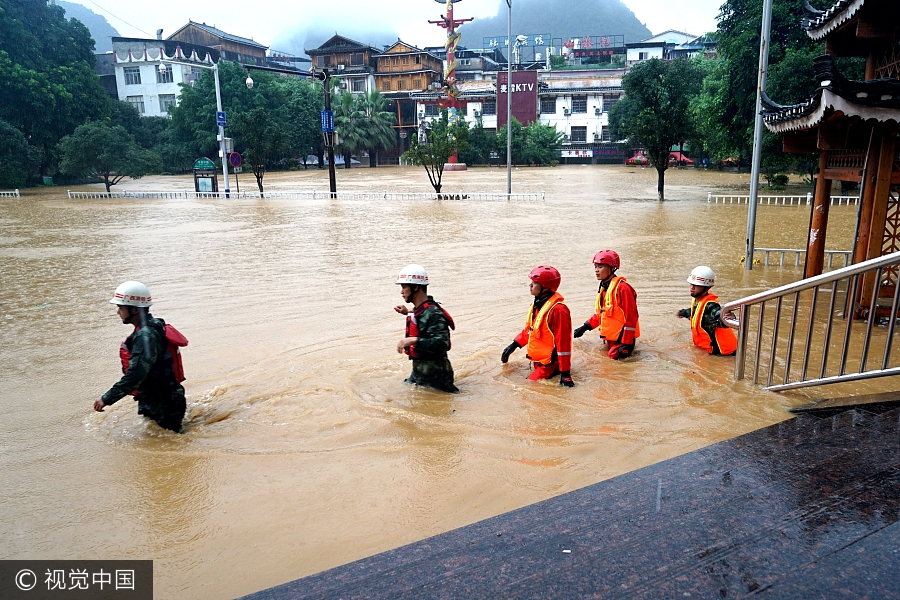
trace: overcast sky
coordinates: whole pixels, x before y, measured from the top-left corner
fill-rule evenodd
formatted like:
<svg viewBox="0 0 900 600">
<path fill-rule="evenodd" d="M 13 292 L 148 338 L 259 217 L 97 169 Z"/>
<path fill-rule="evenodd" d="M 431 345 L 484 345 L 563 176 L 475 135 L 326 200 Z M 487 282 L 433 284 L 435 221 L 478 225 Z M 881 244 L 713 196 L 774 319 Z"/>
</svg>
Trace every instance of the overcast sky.
<svg viewBox="0 0 900 600">
<path fill-rule="evenodd" d="M 395 29 L 403 40 L 421 46 L 442 44 L 445 36 L 440 28 L 427 24 L 427 19 L 438 19 L 443 5 L 425 0 L 260 0 L 253 2 L 234 0 L 199 1 L 195 0 L 158 0 L 151 2 L 136 0 L 68 0 L 81 4 L 104 16 L 121 35 L 127 37 L 155 37 L 155 30 L 162 27 L 165 38 L 190 20 L 209 24 L 236 35 L 248 37 L 279 50 L 277 41 L 290 38 L 290 31 L 306 28 L 309 23 L 317 23 L 352 37 L 372 26 L 385 31 Z M 716 28 L 715 19 L 723 0 L 622 0 L 655 35 L 670 28 L 698 35 Z M 464 0 L 456 5 L 457 16 L 465 17 L 490 17 L 506 10 L 506 0 Z M 586 36 L 612 32 L 584 32 Z M 515 0 L 513 0 L 513 13 L 515 21 Z M 361 43 L 369 41 L 356 36 Z"/>
</svg>

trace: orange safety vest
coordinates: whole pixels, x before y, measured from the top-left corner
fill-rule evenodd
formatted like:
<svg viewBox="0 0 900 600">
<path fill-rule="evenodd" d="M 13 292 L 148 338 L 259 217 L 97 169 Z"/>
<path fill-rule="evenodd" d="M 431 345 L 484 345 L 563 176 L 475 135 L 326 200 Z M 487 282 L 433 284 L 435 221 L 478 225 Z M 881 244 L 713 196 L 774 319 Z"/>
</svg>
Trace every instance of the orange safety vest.
<svg viewBox="0 0 900 600">
<path fill-rule="evenodd" d="M 708 333 L 701 327 L 702 317 L 708 303 L 718 300 L 717 296 L 709 293 L 699 299 L 692 299 L 691 314 L 691 326 L 693 341 L 695 345 L 705 350 L 711 355 L 715 351 Z M 737 341 L 734 333 L 729 327 L 716 327 L 715 332 L 716 343 L 721 355 L 726 356 L 733 354 L 737 347 Z"/>
<path fill-rule="evenodd" d="M 553 353 L 556 347 L 554 335 L 547 324 L 547 316 L 552 308 L 558 304 L 563 304 L 564 299 L 558 292 L 549 297 L 535 316 L 534 311 L 534 305 L 530 306 L 526 321 L 526 329 L 529 335 L 528 343 L 526 348 L 527 358 L 535 362 L 546 365 L 551 363 Z"/>
<path fill-rule="evenodd" d="M 601 338 L 613 342 L 618 340 L 625 326 L 626 321 L 624 312 L 617 302 L 616 295 L 618 283 L 628 281 L 623 277 L 613 276 L 605 293 L 598 293 L 595 308 L 596 313 L 600 319 L 599 331 Z M 635 324 L 635 340 L 640 336 L 639 322 Z"/>
</svg>

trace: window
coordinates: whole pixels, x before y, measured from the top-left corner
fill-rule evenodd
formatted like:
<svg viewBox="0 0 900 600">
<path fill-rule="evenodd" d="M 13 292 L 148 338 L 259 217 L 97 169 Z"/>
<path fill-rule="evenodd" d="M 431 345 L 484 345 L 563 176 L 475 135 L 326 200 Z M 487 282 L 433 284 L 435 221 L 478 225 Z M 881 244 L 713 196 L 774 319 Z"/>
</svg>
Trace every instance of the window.
<svg viewBox="0 0 900 600">
<path fill-rule="evenodd" d="M 392 60 L 392 65 L 394 66 L 398 66 L 399 64 L 399 58 L 397 57 L 393 57 Z"/>
<path fill-rule="evenodd" d="M 318 57 L 319 61 L 319 66 L 322 67 L 330 67 L 331 65 L 331 57 L 330 55 L 326 55 L 324 56 L 320 56 Z"/>
<path fill-rule="evenodd" d="M 405 80 L 401 79 L 397 81 L 397 90 L 403 90 L 406 88 L 406 84 Z"/>
<path fill-rule="evenodd" d="M 409 56 L 403 56 L 401 59 L 401 63 L 404 65 L 408 65 L 409 63 Z"/>
<path fill-rule="evenodd" d="M 418 89 L 416 90 L 422 89 L 422 80 L 420 79 L 414 79 L 412 85 L 413 89 Z"/>
<path fill-rule="evenodd" d="M 356 78 L 351 80 L 351 92 L 366 92 L 366 84 L 365 79 L 360 78 Z"/>
<path fill-rule="evenodd" d="M 364 63 L 364 53 L 351 53 L 350 64 L 352 66 L 362 66 Z"/>
<path fill-rule="evenodd" d="M 587 113 L 587 96 L 573 96 L 572 101 L 572 113 Z"/>
<path fill-rule="evenodd" d="M 125 67 L 124 69 L 125 81 L 126 85 L 137 85 L 141 84 L 140 67 Z"/>
<path fill-rule="evenodd" d="M 572 126 L 571 129 L 571 140 L 573 143 L 580 142 L 585 143 L 587 140 L 587 126 Z"/>
<path fill-rule="evenodd" d="M 601 141 L 605 142 L 609 142 L 611 141 L 609 129 L 608 127 L 603 127 L 601 133 Z"/>
<path fill-rule="evenodd" d="M 160 112 L 164 114 L 168 113 L 168 108 L 176 106 L 176 94 L 159 94 L 159 102 Z"/>
<path fill-rule="evenodd" d="M 415 64 L 417 64 L 417 65 L 421 63 L 421 59 L 419 55 L 416 55 L 415 58 Z"/>
<path fill-rule="evenodd" d="M 388 80 L 383 80 L 382 83 L 381 87 L 382 91 L 390 91 L 390 81 Z"/>
<path fill-rule="evenodd" d="M 542 97 L 541 99 L 540 110 L 541 114 L 555 114 L 557 101 L 556 97 Z"/>
<path fill-rule="evenodd" d="M 136 96 L 127 96 L 127 102 L 131 104 L 140 114 L 145 114 L 143 96 L 138 95 Z"/>
<path fill-rule="evenodd" d="M 156 69 L 156 79 L 158 84 L 173 83 L 173 67 L 168 65 L 166 69 L 163 73 L 158 69 Z"/>
<path fill-rule="evenodd" d="M 496 99 L 485 99 L 482 104 L 482 115 L 486 116 L 491 115 L 497 115 L 497 104 Z"/>
<path fill-rule="evenodd" d="M 621 99 L 622 96 L 617 94 L 603 94 L 603 110 L 606 112 Z"/>
<path fill-rule="evenodd" d="M 425 116 L 431 117 L 435 117 L 439 116 L 439 108 L 437 104 L 426 104 L 424 107 Z"/>
<path fill-rule="evenodd" d="M 639 52 L 638 56 L 638 60 L 642 61 L 647 60 L 648 60 L 649 56 L 649 52 Z"/>
</svg>

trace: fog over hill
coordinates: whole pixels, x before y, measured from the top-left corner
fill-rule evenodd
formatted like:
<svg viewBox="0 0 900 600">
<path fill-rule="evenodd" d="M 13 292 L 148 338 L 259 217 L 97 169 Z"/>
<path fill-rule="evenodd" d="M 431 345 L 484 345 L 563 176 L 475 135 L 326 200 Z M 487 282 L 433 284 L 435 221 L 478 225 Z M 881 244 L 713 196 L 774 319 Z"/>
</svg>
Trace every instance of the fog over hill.
<svg viewBox="0 0 900 600">
<path fill-rule="evenodd" d="M 568 38 L 609 35 L 625 35 L 625 43 L 633 43 L 651 36 L 650 30 L 636 18 L 633 12 L 619 0 L 514 0 L 512 14 L 512 35 L 550 34 L 554 38 Z M 482 47 L 483 37 L 505 37 L 507 33 L 507 8 L 505 2 L 501 2 L 499 14 L 491 18 L 477 19 L 460 27 L 462 37 L 460 45 L 471 48 Z"/>
<path fill-rule="evenodd" d="M 95 42 L 95 53 L 104 53 L 112 50 L 111 37 L 118 37 L 119 33 L 108 22 L 104 16 L 95 13 L 89 9 L 82 5 L 58 0 L 57 5 L 63 8 L 66 12 L 65 16 L 68 19 L 74 18 L 82 22 L 88 29 Z"/>
</svg>

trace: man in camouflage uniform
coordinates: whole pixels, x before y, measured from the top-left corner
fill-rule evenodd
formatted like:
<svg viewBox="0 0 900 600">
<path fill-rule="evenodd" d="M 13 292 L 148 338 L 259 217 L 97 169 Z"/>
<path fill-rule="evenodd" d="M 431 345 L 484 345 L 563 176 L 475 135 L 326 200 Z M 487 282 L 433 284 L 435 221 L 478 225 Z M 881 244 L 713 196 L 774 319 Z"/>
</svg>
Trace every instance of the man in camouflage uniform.
<svg viewBox="0 0 900 600">
<path fill-rule="evenodd" d="M 405 302 L 413 304 L 415 308 L 411 311 L 404 305 L 399 305 L 394 308 L 396 312 L 407 316 L 406 335 L 398 342 L 397 352 L 408 354 L 413 363 L 412 372 L 405 382 L 430 387 L 447 392 L 458 392 L 458 388 L 454 385 L 454 372 L 447 355 L 451 346 L 450 337 L 450 329 L 455 329 L 455 325 L 451 316 L 427 293 L 428 277 L 424 268 L 418 265 L 409 265 L 401 271 L 397 284 L 401 285 L 401 294 Z"/>
<path fill-rule="evenodd" d="M 130 281 L 120 285 L 110 303 L 118 305 L 117 314 L 124 324 L 134 325 L 134 330 L 120 347 L 124 376 L 94 403 L 94 409 L 100 412 L 130 393 L 138 403 L 138 414 L 151 418 L 164 428 L 180 433 L 186 408 L 185 391 L 175 378 L 173 358 L 166 337 L 165 322 L 152 316 L 147 308 L 152 304 L 149 290 L 142 283 Z"/>
</svg>

